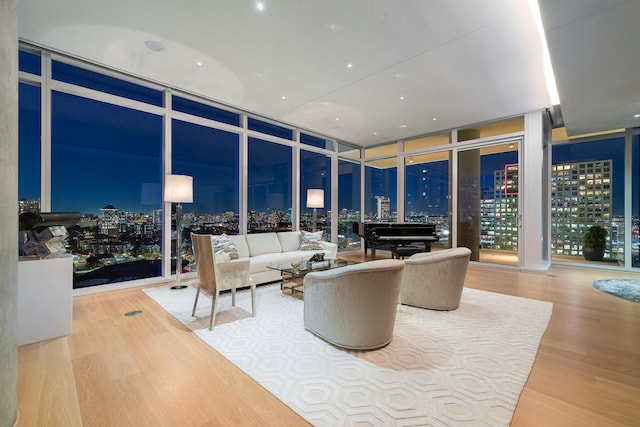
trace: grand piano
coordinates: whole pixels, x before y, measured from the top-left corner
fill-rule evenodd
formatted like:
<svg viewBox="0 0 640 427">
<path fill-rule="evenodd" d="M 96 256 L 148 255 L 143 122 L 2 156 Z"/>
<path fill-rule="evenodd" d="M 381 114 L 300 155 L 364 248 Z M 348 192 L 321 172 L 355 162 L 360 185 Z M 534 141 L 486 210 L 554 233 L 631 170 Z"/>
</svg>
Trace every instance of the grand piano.
<svg viewBox="0 0 640 427">
<path fill-rule="evenodd" d="M 394 247 L 407 245 L 415 243 L 420 243 L 424 244 L 425 252 L 429 252 L 431 248 L 431 244 L 438 241 L 439 237 L 436 232 L 436 228 L 435 224 L 416 223 L 375 223 L 353 222 L 353 233 L 358 235 L 364 239 L 364 251 L 366 255 L 369 246 L 371 249 L 371 259 L 375 261 L 376 249 L 379 245 L 388 245 L 393 248 Z"/>
</svg>

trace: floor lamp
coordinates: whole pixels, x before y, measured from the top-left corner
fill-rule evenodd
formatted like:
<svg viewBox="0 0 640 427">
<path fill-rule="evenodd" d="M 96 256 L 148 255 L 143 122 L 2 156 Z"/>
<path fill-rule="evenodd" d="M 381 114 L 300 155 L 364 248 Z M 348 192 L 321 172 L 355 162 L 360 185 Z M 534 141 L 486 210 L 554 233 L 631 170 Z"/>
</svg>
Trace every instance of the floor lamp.
<svg viewBox="0 0 640 427">
<path fill-rule="evenodd" d="M 317 208 L 324 208 L 324 189 L 307 189 L 307 202 L 306 204 L 307 208 L 313 208 L 312 227 L 313 225 L 312 231 L 315 232 L 317 227 Z"/>
<path fill-rule="evenodd" d="M 181 203 L 193 203 L 193 177 L 184 175 L 165 175 L 164 202 L 176 203 L 176 255 L 176 285 L 172 286 L 171 289 L 182 289 L 187 287 L 181 284 L 182 256 L 182 208 Z"/>
</svg>

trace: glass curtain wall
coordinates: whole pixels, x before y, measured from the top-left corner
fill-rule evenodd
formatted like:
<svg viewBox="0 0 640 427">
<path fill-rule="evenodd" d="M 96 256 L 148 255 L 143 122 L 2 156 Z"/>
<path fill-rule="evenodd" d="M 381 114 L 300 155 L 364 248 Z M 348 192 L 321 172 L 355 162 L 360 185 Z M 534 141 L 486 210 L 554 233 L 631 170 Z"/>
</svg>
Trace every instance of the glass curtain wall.
<svg viewBox="0 0 640 427">
<path fill-rule="evenodd" d="M 182 205 L 183 245 L 182 259 L 194 264 L 190 232 L 210 234 L 239 234 L 239 160 L 240 134 L 174 119 L 172 123 L 172 156 L 172 173 L 192 176 L 194 185 L 193 202 Z"/>
<path fill-rule="evenodd" d="M 253 233 L 283 231 L 292 231 L 291 213 L 292 209 L 292 147 L 251 137 L 248 143 L 248 185 L 247 189 L 248 227 L 248 233 Z"/>
<path fill-rule="evenodd" d="M 315 229 L 324 231 L 323 240 L 331 241 L 330 201 L 331 203 L 331 158 L 325 154 L 304 150 L 300 150 L 300 229 L 308 231 Z M 323 207 L 321 208 L 312 208 L 308 206 L 307 192 L 312 189 L 323 190 Z M 316 225 L 313 224 L 314 210 L 316 211 Z"/>
<path fill-rule="evenodd" d="M 552 147 L 552 186 L 551 190 L 552 240 L 552 260 L 585 262 L 582 252 L 584 234 L 591 226 L 600 225 L 607 230 L 607 242 L 604 257 L 601 261 L 589 261 L 603 264 L 616 265 L 624 265 L 625 237 L 624 205 L 625 181 L 625 146 L 624 135 L 583 142 L 559 144 Z"/>
<path fill-rule="evenodd" d="M 68 228 L 67 246 L 74 256 L 74 288 L 152 277 L 161 275 L 161 240 L 162 224 L 159 212 L 162 208 L 160 193 L 150 199 L 144 194 L 150 184 L 160 186 L 162 179 L 162 116 L 64 93 L 52 91 L 51 176 L 51 212 L 78 212 L 83 215 L 79 224 Z"/>
</svg>

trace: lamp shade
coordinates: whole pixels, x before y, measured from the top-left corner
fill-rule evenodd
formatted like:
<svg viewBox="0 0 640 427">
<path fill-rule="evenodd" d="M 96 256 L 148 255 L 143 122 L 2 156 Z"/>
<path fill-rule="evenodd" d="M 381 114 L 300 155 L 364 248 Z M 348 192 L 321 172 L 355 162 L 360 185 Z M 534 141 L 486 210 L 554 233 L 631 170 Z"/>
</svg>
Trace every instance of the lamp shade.
<svg viewBox="0 0 640 427">
<path fill-rule="evenodd" d="M 324 208 L 324 189 L 308 189 L 307 192 L 307 205 L 306 203 L 307 208 Z"/>
<path fill-rule="evenodd" d="M 165 175 L 164 200 L 165 202 L 188 203 L 193 203 L 193 177 L 185 175 Z"/>
</svg>

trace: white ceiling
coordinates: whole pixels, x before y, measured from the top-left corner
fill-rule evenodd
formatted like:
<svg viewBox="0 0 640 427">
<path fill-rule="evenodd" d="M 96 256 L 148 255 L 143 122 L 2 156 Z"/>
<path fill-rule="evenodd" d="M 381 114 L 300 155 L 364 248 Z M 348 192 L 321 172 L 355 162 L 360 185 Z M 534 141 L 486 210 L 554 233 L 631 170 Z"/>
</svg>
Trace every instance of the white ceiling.
<svg viewBox="0 0 640 427">
<path fill-rule="evenodd" d="M 640 21 L 640 0 L 539 0 L 548 44 L 561 103 L 561 107 L 568 134 L 573 135 L 612 129 L 640 126 L 640 117 L 632 117 L 640 112 L 640 32 L 638 28 Z"/>
<path fill-rule="evenodd" d="M 112 0 L 107 2 L 82 0 L 49 1 L 41 0 L 19 0 L 19 33 L 21 39 L 195 93 L 237 108 L 362 146 L 370 146 L 389 141 L 507 117 L 550 106 L 543 70 L 543 50 L 527 0 L 322 0 L 264 0 L 265 10 L 258 13 L 252 0 Z M 580 133 L 595 126 L 600 130 L 634 125 L 632 109 L 640 111 L 639 100 L 637 35 L 638 0 L 541 0 L 542 12 L 560 92 L 562 108 L 569 132 Z M 160 41 L 166 48 L 160 53 L 145 47 L 147 40 Z"/>
</svg>

